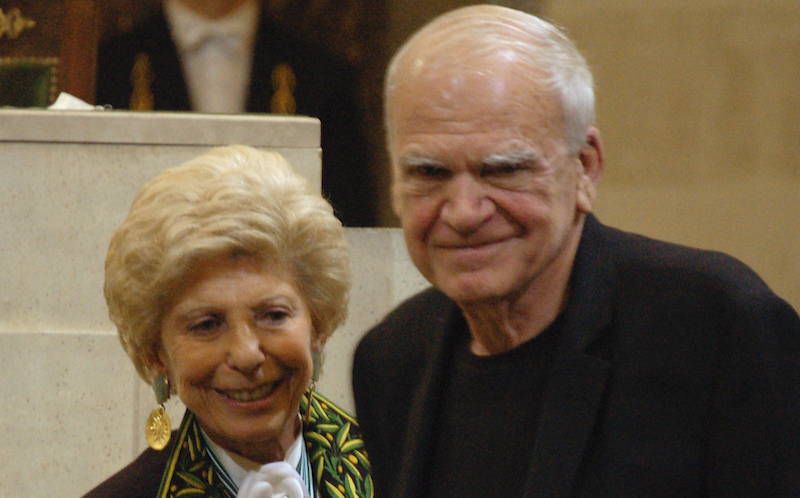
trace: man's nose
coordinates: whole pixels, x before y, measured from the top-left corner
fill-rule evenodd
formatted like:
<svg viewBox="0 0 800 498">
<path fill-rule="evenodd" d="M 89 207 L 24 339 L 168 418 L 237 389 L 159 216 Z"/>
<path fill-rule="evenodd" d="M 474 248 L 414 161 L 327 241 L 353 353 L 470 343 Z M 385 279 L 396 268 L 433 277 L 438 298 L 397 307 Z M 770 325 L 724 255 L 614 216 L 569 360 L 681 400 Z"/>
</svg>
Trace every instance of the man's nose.
<svg viewBox="0 0 800 498">
<path fill-rule="evenodd" d="M 459 232 L 468 232 L 478 228 L 493 215 L 495 207 L 492 201 L 487 195 L 485 186 L 470 174 L 462 173 L 453 178 L 447 187 L 445 197 L 440 214 L 441 219 L 455 230 Z"/>
<path fill-rule="evenodd" d="M 230 342 L 228 356 L 229 365 L 233 368 L 247 374 L 251 374 L 258 370 L 264 362 L 265 356 L 259 337 L 256 333 L 254 325 L 246 322 L 238 322 L 230 329 Z"/>
</svg>

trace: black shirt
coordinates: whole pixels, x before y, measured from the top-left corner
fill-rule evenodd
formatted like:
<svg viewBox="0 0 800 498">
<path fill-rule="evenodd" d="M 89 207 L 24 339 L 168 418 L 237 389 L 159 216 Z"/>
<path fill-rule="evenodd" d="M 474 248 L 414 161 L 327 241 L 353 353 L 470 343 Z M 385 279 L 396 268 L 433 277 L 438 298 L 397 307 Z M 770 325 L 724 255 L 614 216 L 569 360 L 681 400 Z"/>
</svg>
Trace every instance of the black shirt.
<svg viewBox="0 0 800 498">
<path fill-rule="evenodd" d="M 506 353 L 489 356 L 476 356 L 469 349 L 470 336 L 466 331 L 458 341 L 451 366 L 451 376 L 445 390 L 438 434 L 427 484 L 428 495 L 439 498 L 451 496 L 510 497 L 522 495 L 532 453 L 543 393 L 547 384 L 549 368 L 555 353 L 556 338 L 561 320 L 557 319 L 553 324 L 536 337 Z"/>
</svg>

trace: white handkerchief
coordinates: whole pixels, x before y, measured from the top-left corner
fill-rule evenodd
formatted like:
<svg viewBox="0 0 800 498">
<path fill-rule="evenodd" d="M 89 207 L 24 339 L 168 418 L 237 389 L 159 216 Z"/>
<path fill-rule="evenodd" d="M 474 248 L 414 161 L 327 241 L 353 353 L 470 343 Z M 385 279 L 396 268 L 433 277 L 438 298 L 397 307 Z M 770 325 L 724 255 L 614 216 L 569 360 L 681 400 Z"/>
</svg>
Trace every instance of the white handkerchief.
<svg viewBox="0 0 800 498">
<path fill-rule="evenodd" d="M 274 462 L 263 465 L 258 472 L 252 471 L 248 472 L 237 494 L 237 498 L 310 498 L 305 485 L 299 474 L 292 466 L 285 462 Z"/>
<path fill-rule="evenodd" d="M 104 106 L 97 106 L 89 104 L 82 100 L 72 95 L 65 92 L 61 92 L 54 103 L 49 106 L 48 109 L 53 110 L 104 110 Z"/>
</svg>

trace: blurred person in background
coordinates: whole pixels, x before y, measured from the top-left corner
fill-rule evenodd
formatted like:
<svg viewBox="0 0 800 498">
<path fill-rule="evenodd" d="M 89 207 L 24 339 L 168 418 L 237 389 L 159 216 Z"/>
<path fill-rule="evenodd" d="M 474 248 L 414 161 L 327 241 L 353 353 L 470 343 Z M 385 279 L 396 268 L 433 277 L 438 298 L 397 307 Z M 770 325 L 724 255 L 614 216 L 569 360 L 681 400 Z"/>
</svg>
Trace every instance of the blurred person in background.
<svg viewBox="0 0 800 498">
<path fill-rule="evenodd" d="M 323 192 L 333 205 L 337 215 L 347 226 L 374 226 L 378 225 L 377 186 L 365 133 L 364 115 L 359 99 L 358 71 L 350 63 L 327 47 L 312 44 L 281 26 L 258 0 L 164 0 L 153 12 L 135 25 L 132 30 L 115 35 L 101 43 L 98 52 L 96 84 L 96 103 L 119 109 L 190 111 L 213 113 L 269 113 L 312 116 L 321 120 L 322 180 Z"/>
</svg>

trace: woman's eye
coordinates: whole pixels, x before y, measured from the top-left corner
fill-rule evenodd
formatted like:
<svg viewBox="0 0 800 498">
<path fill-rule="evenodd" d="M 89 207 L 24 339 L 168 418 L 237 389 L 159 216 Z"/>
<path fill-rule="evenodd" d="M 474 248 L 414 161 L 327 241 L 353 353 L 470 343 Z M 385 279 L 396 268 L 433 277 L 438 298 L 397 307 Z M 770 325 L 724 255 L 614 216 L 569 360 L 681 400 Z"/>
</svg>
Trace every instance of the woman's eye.
<svg viewBox="0 0 800 498">
<path fill-rule="evenodd" d="M 290 316 L 288 310 L 282 309 L 271 309 L 258 314 L 256 318 L 258 323 L 264 326 L 278 326 L 284 323 Z"/>
<path fill-rule="evenodd" d="M 206 335 L 213 333 L 220 329 L 222 325 L 222 320 L 216 317 L 207 317 L 190 324 L 189 329 L 192 332 L 197 334 Z"/>
</svg>

